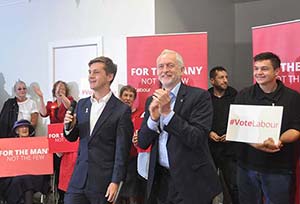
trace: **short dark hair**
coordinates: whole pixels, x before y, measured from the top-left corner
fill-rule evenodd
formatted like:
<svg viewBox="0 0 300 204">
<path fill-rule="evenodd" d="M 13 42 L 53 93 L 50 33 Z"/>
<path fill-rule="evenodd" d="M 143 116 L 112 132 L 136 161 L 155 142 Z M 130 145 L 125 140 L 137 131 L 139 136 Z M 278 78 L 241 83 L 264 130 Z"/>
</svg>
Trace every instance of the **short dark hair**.
<svg viewBox="0 0 300 204">
<path fill-rule="evenodd" d="M 280 68 L 281 61 L 279 57 L 275 54 L 271 52 L 262 52 L 264 53 L 260 53 L 255 56 L 254 55 L 254 59 L 253 57 L 254 62 L 259 61 L 266 60 L 270 60 L 274 69 L 279 68 Z"/>
<path fill-rule="evenodd" d="M 216 77 L 217 73 L 217 71 L 223 71 L 227 72 L 227 70 L 222 66 L 216 66 L 211 69 L 209 74 L 210 78 L 210 79 L 214 79 Z"/>
<path fill-rule="evenodd" d="M 135 93 L 134 94 L 134 99 L 136 99 L 137 93 L 136 89 L 130 85 L 125 85 L 127 86 L 123 86 L 120 91 L 119 97 L 121 97 L 122 96 L 124 91 L 127 91 Z"/>
<path fill-rule="evenodd" d="M 63 81 L 59 80 L 57 81 L 53 84 L 52 92 L 52 96 L 55 97 L 57 97 L 55 95 L 56 89 L 57 87 L 60 83 L 64 85 L 66 89 L 66 96 L 69 96 L 69 89 L 67 83 Z"/>
<path fill-rule="evenodd" d="M 113 63 L 113 62 L 110 58 L 103 56 L 99 56 L 101 57 L 97 57 L 91 60 L 88 64 L 89 68 L 92 64 L 97 63 L 102 63 L 106 66 L 104 66 L 104 71 L 105 69 L 106 74 L 113 74 L 113 78 L 111 82 L 110 81 L 110 85 L 113 81 L 116 75 L 117 71 L 117 65 Z"/>
</svg>

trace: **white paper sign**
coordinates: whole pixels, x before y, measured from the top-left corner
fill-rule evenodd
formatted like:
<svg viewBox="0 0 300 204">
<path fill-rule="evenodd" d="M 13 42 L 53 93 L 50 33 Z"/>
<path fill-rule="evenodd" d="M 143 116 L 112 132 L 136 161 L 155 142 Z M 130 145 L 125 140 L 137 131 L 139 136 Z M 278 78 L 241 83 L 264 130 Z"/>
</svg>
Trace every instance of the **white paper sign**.
<svg viewBox="0 0 300 204">
<path fill-rule="evenodd" d="M 277 144 L 279 140 L 283 110 L 283 106 L 271 106 L 249 105 L 230 105 L 230 109 L 226 136 L 226 140 L 231 141 L 243 142 L 248 143 L 262 143 L 269 138 L 273 138 L 274 142 Z"/>
</svg>

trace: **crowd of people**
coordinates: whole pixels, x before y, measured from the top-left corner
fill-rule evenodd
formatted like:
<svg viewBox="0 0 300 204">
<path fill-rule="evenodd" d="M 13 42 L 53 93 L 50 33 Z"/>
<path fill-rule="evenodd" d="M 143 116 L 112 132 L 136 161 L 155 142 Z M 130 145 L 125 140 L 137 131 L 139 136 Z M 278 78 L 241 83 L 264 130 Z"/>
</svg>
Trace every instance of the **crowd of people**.
<svg viewBox="0 0 300 204">
<path fill-rule="evenodd" d="M 280 70 L 280 59 L 276 54 L 269 52 L 260 53 L 253 58 L 254 65 L 253 76 L 257 83 L 239 92 L 229 85 L 227 69 L 221 66 L 212 67 L 209 74 L 211 87 L 207 90 L 186 85 L 181 80 L 184 73 L 184 60 L 178 52 L 166 49 L 157 58 L 157 76 L 161 86 L 147 99 L 144 110 L 135 109 L 134 102 L 137 96 L 137 89 L 127 84 L 120 91 L 118 99 L 110 89 L 117 72 L 117 66 L 110 58 L 102 56 L 91 60 L 88 64 L 88 80 L 93 93 L 90 97 L 79 99 L 74 114 L 69 109 L 74 97 L 70 96 L 67 83 L 63 81 L 54 82 L 52 92 L 53 100 L 45 103 L 43 93 L 37 85 L 32 88 L 39 99 L 39 108 L 33 99 L 27 98 L 27 85 L 19 79 L 14 86 L 15 97 L 7 100 L 0 113 L 0 132 L 2 138 L 35 136 L 38 116 L 49 117 L 51 123 L 65 123 L 64 136 L 70 143 L 79 140 L 79 147 L 77 152 L 56 153 L 54 159 L 55 185 L 59 190 L 59 203 L 72 204 L 190 204 L 293 204 L 295 186 L 296 146 L 300 139 L 300 94 L 288 88 L 277 78 Z M 270 137 L 262 143 L 229 142 L 226 138 L 228 119 L 231 104 L 250 105 L 283 106 L 283 112 L 279 142 L 275 143 Z M 37 191 L 45 193 L 49 188 L 49 181 L 46 176 L 21 175 L 22 176 L 0 178 L 1 197 L 9 204 L 33 204 L 33 193 Z M 144 172 L 140 174 L 139 165 L 144 165 Z M 149 157 L 139 158 L 146 151 Z"/>
</svg>

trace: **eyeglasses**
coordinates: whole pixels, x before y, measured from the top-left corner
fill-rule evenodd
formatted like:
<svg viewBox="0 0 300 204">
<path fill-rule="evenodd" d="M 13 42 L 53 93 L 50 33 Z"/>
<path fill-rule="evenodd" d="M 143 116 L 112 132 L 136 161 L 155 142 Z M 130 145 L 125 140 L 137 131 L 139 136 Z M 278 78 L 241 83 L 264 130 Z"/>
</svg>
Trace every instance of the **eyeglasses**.
<svg viewBox="0 0 300 204">
<path fill-rule="evenodd" d="M 27 88 L 25 87 L 23 88 L 19 88 L 16 90 L 20 91 L 23 90 L 27 90 Z"/>
</svg>

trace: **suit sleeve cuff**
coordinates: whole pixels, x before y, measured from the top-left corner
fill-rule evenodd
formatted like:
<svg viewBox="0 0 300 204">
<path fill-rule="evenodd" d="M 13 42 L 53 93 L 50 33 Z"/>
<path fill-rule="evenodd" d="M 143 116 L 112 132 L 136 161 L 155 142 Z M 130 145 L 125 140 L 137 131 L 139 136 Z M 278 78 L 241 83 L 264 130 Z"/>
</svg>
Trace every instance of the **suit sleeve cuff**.
<svg viewBox="0 0 300 204">
<path fill-rule="evenodd" d="M 147 124 L 148 128 L 159 133 L 158 122 L 152 120 L 150 116 L 147 121 Z"/>
</svg>

